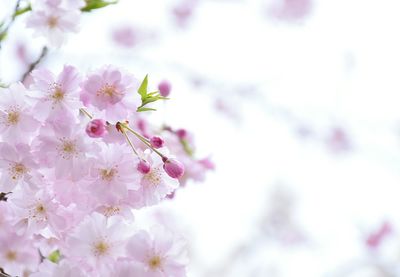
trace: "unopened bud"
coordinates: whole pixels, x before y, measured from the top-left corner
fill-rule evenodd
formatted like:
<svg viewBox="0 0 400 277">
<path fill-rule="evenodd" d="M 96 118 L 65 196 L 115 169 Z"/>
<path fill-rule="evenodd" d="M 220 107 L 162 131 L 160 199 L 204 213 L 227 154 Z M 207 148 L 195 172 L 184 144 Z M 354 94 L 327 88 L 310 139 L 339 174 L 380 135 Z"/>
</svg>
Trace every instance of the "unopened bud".
<svg viewBox="0 0 400 277">
<path fill-rule="evenodd" d="M 169 158 L 165 160 L 164 163 L 163 167 L 165 171 L 170 177 L 178 179 L 184 175 L 184 170 L 185 172 L 184 166 L 181 162 L 175 159 L 169 159 Z"/>
<path fill-rule="evenodd" d="M 158 86 L 159 91 L 161 96 L 165 97 L 169 96 L 171 89 L 171 85 L 168 81 L 164 80 L 165 81 L 160 82 Z"/>
<path fill-rule="evenodd" d="M 86 129 L 86 133 L 91 137 L 96 138 L 103 137 L 105 134 L 107 130 L 106 129 L 106 123 L 104 120 L 100 119 L 94 119 L 87 124 Z"/>
<path fill-rule="evenodd" d="M 145 160 L 141 159 L 137 166 L 137 170 L 143 174 L 146 174 L 150 172 L 151 168 L 149 162 Z"/>
<path fill-rule="evenodd" d="M 158 136 L 152 136 L 150 140 L 151 146 L 157 149 L 162 147 L 164 146 L 164 142 L 163 138 L 162 138 Z"/>
</svg>

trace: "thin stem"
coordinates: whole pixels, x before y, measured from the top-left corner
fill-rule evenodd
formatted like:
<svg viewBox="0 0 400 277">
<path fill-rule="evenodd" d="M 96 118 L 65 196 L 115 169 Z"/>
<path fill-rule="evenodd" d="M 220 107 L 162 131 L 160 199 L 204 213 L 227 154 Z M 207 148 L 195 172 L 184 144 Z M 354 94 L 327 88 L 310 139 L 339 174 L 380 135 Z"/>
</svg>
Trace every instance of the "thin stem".
<svg viewBox="0 0 400 277">
<path fill-rule="evenodd" d="M 93 119 L 93 116 L 89 113 L 83 108 L 78 109 L 84 114 L 91 119 Z"/>
<path fill-rule="evenodd" d="M 37 59 L 37 60 L 30 64 L 27 70 L 23 75 L 21 79 L 22 82 L 25 81 L 25 80 L 28 76 L 37 66 L 44 58 L 47 54 L 48 53 L 48 49 L 45 45 L 45 47 L 43 47 L 40 55 Z"/>
<path fill-rule="evenodd" d="M 135 131 L 127 125 L 125 124 L 122 125 L 128 130 L 134 134 L 142 140 L 144 140 L 147 142 L 145 143 L 150 143 L 150 140 L 146 138 L 137 132 Z"/>
<path fill-rule="evenodd" d="M 150 142 L 144 137 L 132 129 L 126 124 L 125 123 L 121 123 L 121 126 L 126 129 L 132 133 L 148 147 L 156 153 L 163 159 L 165 158 L 165 155 L 164 155 L 156 149 L 155 148 L 151 146 Z"/>
<path fill-rule="evenodd" d="M 121 128 L 121 130 L 125 137 L 132 149 L 135 154 L 139 157 L 139 155 L 133 144 L 126 133 L 127 132 L 123 129 L 125 128 Z"/>
<path fill-rule="evenodd" d="M 2 32 L 1 30 L 0 33 L 0 48 L 1 50 L 2 41 L 5 37 L 6 36 L 9 29 L 13 23 L 15 19 L 18 14 L 18 12 L 20 5 L 21 0 L 17 0 L 12 17 L 11 18 L 11 19 L 7 25 Z"/>
</svg>

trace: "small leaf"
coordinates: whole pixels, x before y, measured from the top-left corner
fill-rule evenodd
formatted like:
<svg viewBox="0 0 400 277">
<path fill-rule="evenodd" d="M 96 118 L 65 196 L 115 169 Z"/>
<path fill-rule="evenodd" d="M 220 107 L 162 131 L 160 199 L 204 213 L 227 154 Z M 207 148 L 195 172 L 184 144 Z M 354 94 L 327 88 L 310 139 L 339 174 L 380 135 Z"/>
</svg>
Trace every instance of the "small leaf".
<svg viewBox="0 0 400 277">
<path fill-rule="evenodd" d="M 7 32 L 5 31 L 3 32 L 1 32 L 0 35 L 0 41 L 4 40 L 6 38 L 7 34 Z"/>
<path fill-rule="evenodd" d="M 29 4 L 27 7 L 20 9 L 15 12 L 13 16 L 14 18 L 27 12 L 32 10 L 31 6 Z"/>
<path fill-rule="evenodd" d="M 49 260 L 54 263 L 58 263 L 61 257 L 61 254 L 59 250 L 57 250 L 53 251 L 53 252 L 49 254 L 48 259 Z"/>
<path fill-rule="evenodd" d="M 194 152 L 194 151 L 190 146 L 187 140 L 185 139 L 181 139 L 180 141 L 184 150 L 188 156 L 193 156 Z"/>
<path fill-rule="evenodd" d="M 151 111 L 155 111 L 157 110 L 153 108 L 139 107 L 138 109 L 137 107 L 137 112 Z"/>
<path fill-rule="evenodd" d="M 89 12 L 95 9 L 97 9 L 105 7 L 109 5 L 115 4 L 119 1 L 117 0 L 113 1 L 95 0 L 85 0 L 86 2 L 86 6 L 82 8 L 81 9 L 82 12 Z"/>
<path fill-rule="evenodd" d="M 147 93 L 148 79 L 148 75 L 146 75 L 140 86 L 138 90 L 138 93 L 141 95 L 142 101 L 145 97 L 146 99 Z"/>
</svg>

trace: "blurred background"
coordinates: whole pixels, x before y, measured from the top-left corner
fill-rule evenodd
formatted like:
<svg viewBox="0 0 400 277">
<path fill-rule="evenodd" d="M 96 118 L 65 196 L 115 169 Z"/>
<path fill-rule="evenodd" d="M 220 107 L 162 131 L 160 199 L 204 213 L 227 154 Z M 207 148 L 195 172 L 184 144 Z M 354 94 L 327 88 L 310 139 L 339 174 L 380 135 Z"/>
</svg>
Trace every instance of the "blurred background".
<svg viewBox="0 0 400 277">
<path fill-rule="evenodd" d="M 118 4 L 83 15 L 80 33 L 69 35 L 67 44 L 60 49 L 51 49 L 41 65 L 59 71 L 66 62 L 85 70 L 94 69 L 104 64 L 111 64 L 128 69 L 141 79 L 147 72 L 154 89 L 161 80 L 168 80 L 172 86 L 169 102 L 158 104 L 159 112 L 152 114 L 152 121 L 188 128 L 196 139 L 196 156 L 210 156 L 216 167 L 202 183 L 191 183 L 177 192 L 175 198 L 157 207 L 140 211 L 136 216 L 138 222 L 144 224 L 161 222 L 188 239 L 191 259 L 188 275 L 195 277 L 245 277 L 344 276 L 377 277 L 400 276 L 400 200 L 400 50 L 399 30 L 400 22 L 400 0 L 162 0 L 142 1 L 120 0 Z M 28 65 L 37 59 L 45 42 L 32 36 L 21 15 L 16 21 L 0 54 L 0 75 L 5 83 L 19 80 Z M 0 0 L 0 19 L 12 11 L 14 1 Z"/>
</svg>

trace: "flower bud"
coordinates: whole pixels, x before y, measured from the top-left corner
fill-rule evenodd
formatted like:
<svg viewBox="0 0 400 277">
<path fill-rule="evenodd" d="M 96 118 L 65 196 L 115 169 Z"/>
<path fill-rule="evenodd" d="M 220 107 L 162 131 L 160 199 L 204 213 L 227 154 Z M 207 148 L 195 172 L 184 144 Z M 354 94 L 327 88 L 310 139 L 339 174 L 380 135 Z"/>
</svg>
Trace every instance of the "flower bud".
<svg viewBox="0 0 400 277">
<path fill-rule="evenodd" d="M 86 129 L 86 133 L 91 137 L 96 138 L 103 137 L 105 134 L 107 130 L 106 129 L 106 123 L 104 120 L 100 119 L 94 119 L 87 124 Z"/>
<path fill-rule="evenodd" d="M 169 158 L 164 160 L 164 164 L 163 167 L 165 171 L 170 177 L 178 179 L 184 175 L 184 165 L 179 161 L 175 159 L 169 159 Z"/>
<path fill-rule="evenodd" d="M 151 146 L 157 149 L 162 147 L 164 146 L 164 142 L 163 138 L 162 138 L 158 136 L 152 136 L 150 140 Z"/>
<path fill-rule="evenodd" d="M 158 86 L 159 91 L 161 96 L 165 97 L 169 96 L 171 89 L 171 85 L 168 81 L 164 80 L 165 81 L 160 82 Z"/>
<path fill-rule="evenodd" d="M 175 131 L 176 135 L 180 138 L 178 139 L 185 139 L 187 136 L 187 131 L 184 129 L 179 129 Z"/>
<path fill-rule="evenodd" d="M 143 174 L 146 174 L 150 172 L 151 168 L 149 162 L 145 160 L 141 159 L 137 166 L 137 170 Z"/>
</svg>

